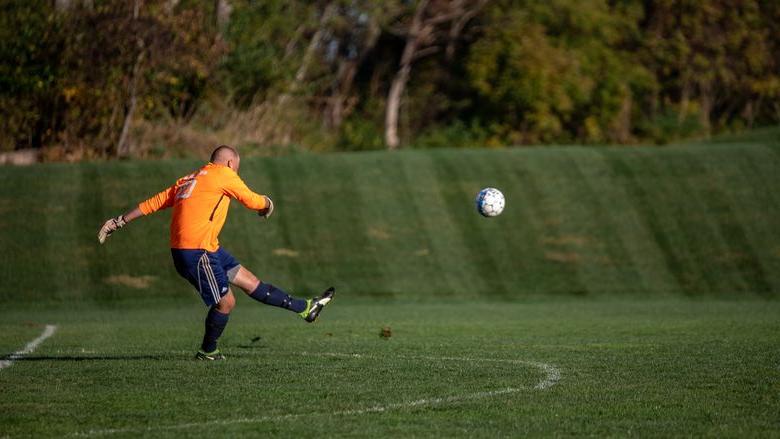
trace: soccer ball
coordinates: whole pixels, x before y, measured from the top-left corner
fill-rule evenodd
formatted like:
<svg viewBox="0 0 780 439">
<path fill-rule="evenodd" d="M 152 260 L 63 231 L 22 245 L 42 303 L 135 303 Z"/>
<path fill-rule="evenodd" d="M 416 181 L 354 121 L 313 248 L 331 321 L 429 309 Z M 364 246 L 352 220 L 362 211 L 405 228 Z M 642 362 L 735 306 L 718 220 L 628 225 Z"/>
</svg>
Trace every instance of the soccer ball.
<svg viewBox="0 0 780 439">
<path fill-rule="evenodd" d="M 493 217 L 501 214 L 505 206 L 505 196 L 497 189 L 488 187 L 481 190 L 476 197 L 476 207 L 478 212 L 485 217 Z"/>
</svg>

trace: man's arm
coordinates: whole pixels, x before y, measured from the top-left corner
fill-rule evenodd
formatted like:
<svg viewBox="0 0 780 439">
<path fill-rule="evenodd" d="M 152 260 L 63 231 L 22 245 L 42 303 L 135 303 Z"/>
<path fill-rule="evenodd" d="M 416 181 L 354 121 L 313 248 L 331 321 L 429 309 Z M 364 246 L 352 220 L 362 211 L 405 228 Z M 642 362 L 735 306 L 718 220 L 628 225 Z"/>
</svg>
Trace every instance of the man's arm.
<svg viewBox="0 0 780 439">
<path fill-rule="evenodd" d="M 135 208 L 129 211 L 123 215 L 122 216 L 124 219 L 125 223 L 128 223 L 144 215 L 140 208 L 139 207 L 135 207 Z"/>
<path fill-rule="evenodd" d="M 269 197 L 265 195 L 261 195 L 254 192 L 249 188 L 237 174 L 233 174 L 229 179 L 224 188 L 225 193 L 232 198 L 236 199 L 246 207 L 257 211 L 260 216 L 267 218 L 272 214 L 274 208 L 273 203 Z"/>
<path fill-rule="evenodd" d="M 117 230 L 122 228 L 128 223 L 140 217 L 168 207 L 172 206 L 175 196 L 176 185 L 173 185 L 150 198 L 142 202 L 135 208 L 118 217 L 107 220 L 99 230 L 98 237 L 100 244 L 104 243 L 108 236 Z"/>
<path fill-rule="evenodd" d="M 137 207 L 123 215 L 107 220 L 101 228 L 98 234 L 98 239 L 101 244 L 103 244 L 108 236 L 109 236 L 115 231 L 123 227 L 128 223 L 143 215 L 142 211 Z"/>
</svg>

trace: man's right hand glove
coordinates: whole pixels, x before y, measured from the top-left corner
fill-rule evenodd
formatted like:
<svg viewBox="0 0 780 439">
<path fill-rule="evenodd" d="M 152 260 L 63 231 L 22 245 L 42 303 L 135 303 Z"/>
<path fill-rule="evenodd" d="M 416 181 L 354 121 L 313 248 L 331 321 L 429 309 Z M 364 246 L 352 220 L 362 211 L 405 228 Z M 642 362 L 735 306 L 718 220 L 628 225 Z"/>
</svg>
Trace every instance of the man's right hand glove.
<svg viewBox="0 0 780 439">
<path fill-rule="evenodd" d="M 109 235 L 110 236 L 113 232 L 123 227 L 126 223 L 123 216 L 121 215 L 115 218 L 112 218 L 106 221 L 99 231 L 98 236 L 99 244 L 103 244 Z"/>
<path fill-rule="evenodd" d="M 264 197 L 266 201 L 266 207 L 258 211 L 259 216 L 266 218 L 270 217 L 273 212 L 274 208 L 273 202 L 272 201 L 269 197 L 265 196 Z"/>
</svg>

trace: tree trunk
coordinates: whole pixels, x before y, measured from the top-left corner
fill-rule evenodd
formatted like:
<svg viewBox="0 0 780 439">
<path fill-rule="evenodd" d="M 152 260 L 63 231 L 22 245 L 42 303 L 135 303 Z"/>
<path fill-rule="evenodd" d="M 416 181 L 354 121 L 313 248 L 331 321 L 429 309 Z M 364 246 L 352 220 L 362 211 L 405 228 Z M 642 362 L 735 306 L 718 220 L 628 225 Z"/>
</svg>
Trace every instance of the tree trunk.
<svg viewBox="0 0 780 439">
<path fill-rule="evenodd" d="M 167 0 L 165 3 L 165 8 L 167 13 L 172 15 L 174 11 L 180 2 L 180 0 Z"/>
<path fill-rule="evenodd" d="M 297 71 L 293 81 L 288 88 L 288 91 L 279 97 L 279 105 L 284 106 L 289 99 L 290 95 L 294 94 L 305 79 L 310 65 L 314 57 L 316 50 L 319 46 L 325 31 L 326 25 L 335 11 L 336 3 L 332 2 L 326 6 L 321 17 L 317 30 L 310 41 L 305 52 L 301 65 Z"/>
<path fill-rule="evenodd" d="M 328 107 L 326 111 L 326 122 L 329 127 L 333 128 L 337 128 L 342 124 L 344 115 L 344 103 L 351 89 L 357 69 L 358 62 L 354 60 L 346 60 L 341 63 L 337 76 L 339 81 L 334 88 L 333 93 L 328 102 Z"/>
<path fill-rule="evenodd" d="M 460 16 L 455 20 L 450 28 L 445 54 L 447 61 L 451 61 L 453 59 L 455 52 L 455 44 L 459 38 L 465 27 L 481 10 L 486 4 L 488 0 L 478 0 L 471 5 L 471 9 L 465 6 L 466 0 L 458 0 L 456 6 L 460 12 Z"/>
<path fill-rule="evenodd" d="M 351 91 L 358 68 L 366 58 L 366 54 L 370 52 L 375 46 L 381 31 L 378 24 L 372 20 L 370 24 L 364 41 L 357 59 L 350 59 L 342 60 L 337 77 L 337 83 L 334 88 L 326 112 L 326 123 L 332 128 L 336 128 L 340 127 L 348 110 L 345 112 L 345 104 Z"/>
<path fill-rule="evenodd" d="M 610 141 L 615 141 L 622 144 L 628 144 L 631 140 L 631 118 L 633 98 L 630 90 L 626 89 L 622 92 L 624 93 L 621 103 L 621 107 L 612 124 L 611 129 Z"/>
<path fill-rule="evenodd" d="M 137 83 L 140 73 L 140 69 L 144 54 L 143 49 L 137 56 L 131 75 L 129 90 L 129 99 L 121 132 L 117 144 L 116 152 L 118 158 L 130 156 L 130 150 L 128 138 L 137 103 Z"/>
<path fill-rule="evenodd" d="M 220 33 L 229 26 L 230 17 L 233 8 L 229 1 L 230 0 L 216 0 L 215 8 L 217 28 Z"/>
<path fill-rule="evenodd" d="M 58 12 L 65 12 L 69 10 L 71 8 L 72 4 L 72 0 L 55 0 L 55 10 Z"/>
<path fill-rule="evenodd" d="M 137 104 L 137 97 L 138 79 L 145 52 L 145 45 L 143 39 L 138 35 L 136 39 L 136 44 L 138 51 L 131 73 L 128 94 L 129 98 L 123 124 L 117 144 L 116 151 L 117 157 L 126 157 L 130 155 L 129 136 L 130 127 L 133 119 Z M 143 0 L 135 0 L 133 10 L 133 20 L 137 20 L 140 15 L 140 10 Z"/>
<path fill-rule="evenodd" d="M 94 0 L 83 0 L 79 1 L 69 0 L 55 0 L 54 3 L 55 11 L 60 12 L 67 12 L 75 6 L 80 4 L 82 6 L 87 9 L 92 9 L 94 6 Z"/>
<path fill-rule="evenodd" d="M 404 65 L 396 74 L 391 85 L 387 100 L 385 123 L 385 141 L 389 150 L 394 150 L 398 149 L 400 142 L 398 135 L 398 121 L 402 95 L 409 77 L 409 73 L 411 69 L 411 65 Z"/>
<path fill-rule="evenodd" d="M 677 119 L 678 124 L 681 124 L 687 117 L 690 95 L 690 83 L 686 80 L 683 85 L 681 92 L 680 104 L 679 111 Z"/>
<path fill-rule="evenodd" d="M 406 38 L 406 44 L 401 59 L 399 69 L 394 76 L 387 98 L 385 118 L 385 142 L 389 150 L 394 150 L 398 149 L 400 142 L 398 134 L 398 120 L 401 103 L 401 99 L 410 76 L 411 66 L 417 51 L 419 44 L 421 35 L 423 16 L 428 3 L 428 0 L 422 0 L 417 7 Z"/>
<path fill-rule="evenodd" d="M 701 100 L 701 107 L 699 117 L 700 124 L 704 130 L 707 137 L 711 136 L 711 117 L 713 106 L 713 100 L 709 84 L 702 86 L 700 102 Z"/>
</svg>

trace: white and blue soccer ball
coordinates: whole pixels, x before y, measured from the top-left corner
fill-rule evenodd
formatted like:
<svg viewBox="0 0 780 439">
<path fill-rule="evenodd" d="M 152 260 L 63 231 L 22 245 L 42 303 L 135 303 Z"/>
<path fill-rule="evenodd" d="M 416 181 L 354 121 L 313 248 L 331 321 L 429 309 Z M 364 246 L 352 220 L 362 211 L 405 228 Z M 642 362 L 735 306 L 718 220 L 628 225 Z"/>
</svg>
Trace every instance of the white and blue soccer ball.
<svg viewBox="0 0 780 439">
<path fill-rule="evenodd" d="M 476 207 L 478 212 L 485 217 L 494 217 L 501 214 L 505 206 L 505 198 L 501 191 L 491 187 L 481 189 L 476 198 Z"/>
</svg>

